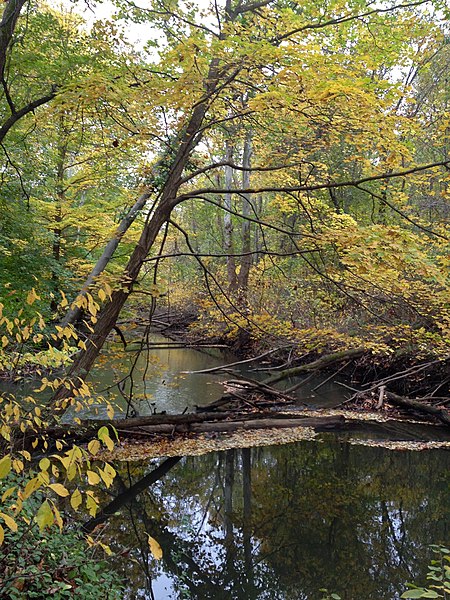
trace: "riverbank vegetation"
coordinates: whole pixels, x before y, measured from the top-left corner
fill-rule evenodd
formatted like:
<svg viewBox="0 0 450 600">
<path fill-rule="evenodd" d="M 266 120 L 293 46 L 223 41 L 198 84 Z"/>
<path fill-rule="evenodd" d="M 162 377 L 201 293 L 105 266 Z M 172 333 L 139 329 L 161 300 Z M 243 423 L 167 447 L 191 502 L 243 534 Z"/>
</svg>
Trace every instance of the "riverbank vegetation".
<svg viewBox="0 0 450 600">
<path fill-rule="evenodd" d="M 74 511 L 83 506 L 93 518 L 99 506 L 96 485 L 110 486 L 116 471 L 100 454 L 101 448 L 111 451 L 120 439 L 116 428 L 106 421 L 99 430 L 80 422 L 76 413 L 95 401 L 86 381 L 106 342 L 116 336 L 124 348 L 139 335 L 139 349 L 144 349 L 152 326 L 166 330 L 189 316 L 189 339 L 226 343 L 244 358 L 272 353 L 264 382 L 232 377 L 225 395 L 246 405 L 262 398 L 289 401 L 289 390 L 279 391 L 277 381 L 323 369 L 351 376 L 355 404 L 371 401 L 371 409 L 413 400 L 408 410 L 424 411 L 448 426 L 450 335 L 448 218 L 450 214 L 450 119 L 448 6 L 438 1 L 397 2 L 268 0 L 205 5 L 157 0 L 144 8 L 118 0 L 109 19 L 81 18 L 82 4 L 56 9 L 39 0 L 6 0 L 0 25 L 0 372 L 14 385 L 33 375 L 32 392 L 2 391 L 0 479 L 22 473 L 23 481 L 3 492 L 0 533 L 16 531 L 24 501 L 45 490 L 53 500 L 42 499 L 35 518 L 41 527 L 63 523 L 57 498 L 67 498 Z M 129 31 L 144 23 L 147 37 L 136 44 Z M 27 472 L 36 452 L 53 453 L 40 459 L 38 471 Z M 104 400 L 109 421 L 114 417 L 114 405 Z M 173 428 L 169 418 L 151 425 Z M 70 408 L 72 423 L 60 423 Z M 117 393 L 125 393 L 120 379 Z"/>
</svg>

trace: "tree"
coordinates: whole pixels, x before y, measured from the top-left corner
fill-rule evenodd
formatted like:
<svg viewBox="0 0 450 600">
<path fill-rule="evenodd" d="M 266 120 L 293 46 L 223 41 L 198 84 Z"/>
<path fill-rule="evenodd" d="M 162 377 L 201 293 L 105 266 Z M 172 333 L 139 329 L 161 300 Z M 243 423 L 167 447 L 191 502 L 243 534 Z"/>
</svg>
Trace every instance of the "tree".
<svg viewBox="0 0 450 600">
<path fill-rule="evenodd" d="M 393 105 L 406 92 L 388 77 L 399 63 L 411 61 L 411 35 L 419 39 L 429 22 L 417 7 L 427 3 L 422 2 L 406 5 L 387 4 L 373 10 L 357 2 L 345 9 L 337 5 L 328 6 L 323 14 L 313 5 L 306 5 L 300 10 L 269 1 L 255 4 L 227 4 L 210 26 L 196 22 L 192 12 L 158 7 L 149 8 L 146 16 L 164 32 L 166 46 L 146 92 L 145 100 L 157 108 L 164 97 L 164 108 L 158 113 L 169 115 L 172 120 L 166 143 L 168 147 L 160 168 L 161 176 L 153 192 L 154 205 L 146 221 L 139 241 L 131 255 L 120 284 L 100 312 L 85 351 L 80 351 L 69 375 L 83 377 L 89 371 L 128 297 L 163 225 L 170 220 L 175 207 L 195 198 L 211 202 L 218 195 L 249 193 L 271 195 L 280 207 L 287 202 L 304 208 L 303 195 L 314 195 L 310 209 L 303 210 L 307 220 L 320 219 L 327 214 L 320 194 L 351 188 L 381 199 L 382 206 L 391 205 L 381 190 L 390 181 L 404 181 L 406 176 L 429 171 L 431 165 L 416 165 L 404 137 L 410 127 L 410 120 L 398 114 Z M 192 172 L 190 165 L 200 140 L 224 124 L 230 125 L 250 121 L 259 146 L 266 144 L 272 157 L 251 190 L 230 189 L 228 180 L 224 189 L 209 187 L 193 188 L 202 175 L 224 167 L 223 163 L 204 164 Z M 317 158 L 319 152 L 350 141 L 355 150 L 350 162 L 359 164 L 358 176 L 338 181 Z M 386 34 L 388 27 L 392 34 L 388 44 L 369 58 L 373 39 Z M 243 107 L 240 99 L 247 89 L 253 89 L 252 97 Z M 300 167 L 313 165 L 306 179 L 297 175 Z M 315 239 L 315 231 L 299 234 L 292 227 L 292 235 Z M 445 159 L 431 163 L 435 169 L 447 164 Z M 330 233 L 337 236 L 339 230 Z"/>
</svg>

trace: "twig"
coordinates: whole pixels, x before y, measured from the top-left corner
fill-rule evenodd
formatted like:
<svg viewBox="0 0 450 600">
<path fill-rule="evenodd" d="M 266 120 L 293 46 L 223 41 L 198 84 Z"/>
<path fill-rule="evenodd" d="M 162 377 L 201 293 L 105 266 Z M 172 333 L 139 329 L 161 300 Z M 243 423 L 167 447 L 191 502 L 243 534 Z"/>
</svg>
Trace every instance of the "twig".
<svg viewBox="0 0 450 600">
<path fill-rule="evenodd" d="M 327 383 L 337 375 L 349 365 L 350 361 L 348 361 L 343 365 L 335 372 L 323 381 L 313 388 L 312 387 L 312 391 L 316 391 L 321 388 L 321 387 Z"/>
<path fill-rule="evenodd" d="M 212 373 L 214 372 L 228 369 L 230 367 L 237 366 L 243 364 L 247 364 L 261 359 L 282 349 L 279 347 L 266 352 L 258 356 L 240 361 L 238 361 L 224 365 L 219 366 L 201 370 L 193 371 L 181 371 L 181 373 L 186 374 L 199 374 Z"/>
</svg>

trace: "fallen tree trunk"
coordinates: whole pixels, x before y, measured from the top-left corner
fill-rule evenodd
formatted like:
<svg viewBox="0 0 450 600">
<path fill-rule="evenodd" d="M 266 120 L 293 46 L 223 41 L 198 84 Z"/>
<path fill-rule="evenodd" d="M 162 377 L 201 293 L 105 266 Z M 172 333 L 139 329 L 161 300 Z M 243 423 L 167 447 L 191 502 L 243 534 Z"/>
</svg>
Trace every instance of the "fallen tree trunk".
<svg viewBox="0 0 450 600">
<path fill-rule="evenodd" d="M 150 426 L 145 426 L 128 432 L 137 435 L 142 433 L 155 434 L 190 433 L 223 432 L 235 431 L 239 429 L 246 430 L 276 428 L 309 427 L 319 431 L 332 429 L 342 427 L 345 423 L 345 419 L 343 416 L 321 417 L 295 417 L 291 416 L 283 418 L 252 418 L 246 419 L 241 416 L 238 420 L 226 420 L 213 422 L 209 421 L 198 423 L 171 425 L 165 424 Z M 122 433 L 129 433 L 125 431 Z"/>
<path fill-rule="evenodd" d="M 74 425 L 48 428 L 45 432 L 45 439 L 49 442 L 53 440 L 62 440 L 69 442 L 83 443 L 96 438 L 98 429 L 104 425 L 110 429 L 110 437 L 114 440 L 116 432 L 121 438 L 128 437 L 151 436 L 161 434 L 217 432 L 234 431 L 238 429 L 252 429 L 298 427 L 311 427 L 320 430 L 333 428 L 341 426 L 345 423 L 344 417 L 338 416 L 310 417 L 304 416 L 300 413 L 287 415 L 278 413 L 272 413 L 268 417 L 268 412 L 262 411 L 258 413 L 240 414 L 230 411 L 221 413 L 195 413 L 183 415 L 154 415 L 117 421 L 97 421 L 82 425 Z M 17 443 L 29 449 L 37 438 L 34 432 L 20 433 Z M 41 442 L 44 438 L 41 431 L 39 438 Z"/>
<path fill-rule="evenodd" d="M 385 392 L 385 397 L 392 403 L 401 407 L 415 410 L 437 418 L 446 425 L 450 425 L 450 411 L 446 409 L 426 404 L 422 401 L 418 400 L 414 400 L 400 396 L 391 392 Z"/>
<path fill-rule="evenodd" d="M 354 349 L 344 350 L 323 356 L 313 362 L 284 370 L 273 375 L 262 382 L 266 385 L 271 385 L 287 378 L 296 376 L 306 372 L 318 371 L 329 367 L 340 362 L 356 358 L 363 355 L 367 350 L 363 348 L 356 348 Z"/>
</svg>

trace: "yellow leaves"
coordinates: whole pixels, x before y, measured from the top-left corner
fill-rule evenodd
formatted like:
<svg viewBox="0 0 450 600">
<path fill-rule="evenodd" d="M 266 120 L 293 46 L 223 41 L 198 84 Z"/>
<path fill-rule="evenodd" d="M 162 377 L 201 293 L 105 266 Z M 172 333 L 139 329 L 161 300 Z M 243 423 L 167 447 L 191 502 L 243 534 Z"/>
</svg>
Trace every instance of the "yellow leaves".
<svg viewBox="0 0 450 600">
<path fill-rule="evenodd" d="M 110 487 L 116 475 L 116 471 L 115 470 L 112 466 L 105 462 L 104 469 L 99 468 L 98 466 L 98 471 L 103 481 L 107 487 L 108 488 Z"/>
<path fill-rule="evenodd" d="M 41 531 L 47 526 L 51 526 L 54 522 L 54 515 L 51 507 L 48 501 L 45 500 L 40 507 L 35 517 L 35 520 L 39 527 Z"/>
<path fill-rule="evenodd" d="M 9 528 L 11 531 L 16 532 L 18 528 L 16 521 L 10 516 L 2 512 L 0 512 L 0 517 L 5 523 Z"/>
<path fill-rule="evenodd" d="M 77 488 L 72 494 L 70 499 L 70 503 L 72 507 L 75 511 L 78 510 L 78 509 L 82 502 L 82 495 L 79 489 Z"/>
<path fill-rule="evenodd" d="M 0 479 L 4 478 L 10 473 L 12 465 L 11 456 L 7 455 L 0 460 Z"/>
<path fill-rule="evenodd" d="M 156 560 L 160 560 L 163 556 L 163 552 L 161 547 L 157 540 L 148 534 L 147 533 L 149 549 L 151 553 Z"/>
</svg>

